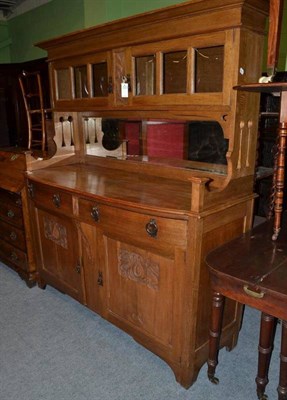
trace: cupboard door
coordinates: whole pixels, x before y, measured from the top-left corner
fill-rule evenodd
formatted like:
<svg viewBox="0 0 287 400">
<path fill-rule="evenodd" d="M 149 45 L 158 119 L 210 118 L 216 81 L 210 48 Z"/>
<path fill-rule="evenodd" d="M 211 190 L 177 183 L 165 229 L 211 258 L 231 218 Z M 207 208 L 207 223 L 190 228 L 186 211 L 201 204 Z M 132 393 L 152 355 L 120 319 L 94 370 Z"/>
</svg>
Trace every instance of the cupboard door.
<svg viewBox="0 0 287 400">
<path fill-rule="evenodd" d="M 83 275 L 80 262 L 77 230 L 72 219 L 67 217 L 57 216 L 39 209 L 36 210 L 38 233 L 38 239 L 40 250 L 40 259 L 39 272 L 41 280 L 56 287 L 60 290 L 70 295 L 83 303 Z"/>
<path fill-rule="evenodd" d="M 178 329 L 179 319 L 175 318 L 179 306 L 178 301 L 182 279 L 177 279 L 183 272 L 183 263 L 178 260 L 177 268 L 175 260 L 125 243 L 115 239 L 106 237 L 107 268 L 108 272 L 105 280 L 107 293 L 107 318 L 133 334 L 142 334 L 156 341 L 159 345 L 170 348 L 174 348 L 174 331 Z"/>
<path fill-rule="evenodd" d="M 103 316 L 105 300 L 105 289 L 103 281 L 104 261 L 104 248 L 103 237 L 100 231 L 96 227 L 81 222 L 79 226 L 80 232 L 80 241 L 82 258 L 82 262 L 85 278 L 85 283 L 86 303 L 89 308 Z"/>
</svg>

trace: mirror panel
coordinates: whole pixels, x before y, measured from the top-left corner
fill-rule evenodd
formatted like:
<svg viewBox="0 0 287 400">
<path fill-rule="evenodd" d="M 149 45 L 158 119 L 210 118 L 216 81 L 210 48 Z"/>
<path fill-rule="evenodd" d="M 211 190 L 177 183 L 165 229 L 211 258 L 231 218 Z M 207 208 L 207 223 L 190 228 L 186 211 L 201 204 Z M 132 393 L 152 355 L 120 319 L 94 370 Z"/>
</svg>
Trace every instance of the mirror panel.
<svg viewBox="0 0 287 400">
<path fill-rule="evenodd" d="M 173 165 L 185 168 L 193 168 L 194 162 L 196 162 L 197 170 L 200 163 L 204 163 L 204 169 L 215 171 L 215 165 L 220 166 L 227 166 L 226 154 L 228 149 L 228 140 L 224 138 L 222 127 L 217 121 L 189 121 L 167 120 L 136 120 L 89 117 L 83 119 L 83 128 L 86 145 L 86 153 L 89 155 L 120 158 L 126 160 L 132 160 Z M 226 173 L 226 168 L 219 169 L 221 173 Z"/>
</svg>

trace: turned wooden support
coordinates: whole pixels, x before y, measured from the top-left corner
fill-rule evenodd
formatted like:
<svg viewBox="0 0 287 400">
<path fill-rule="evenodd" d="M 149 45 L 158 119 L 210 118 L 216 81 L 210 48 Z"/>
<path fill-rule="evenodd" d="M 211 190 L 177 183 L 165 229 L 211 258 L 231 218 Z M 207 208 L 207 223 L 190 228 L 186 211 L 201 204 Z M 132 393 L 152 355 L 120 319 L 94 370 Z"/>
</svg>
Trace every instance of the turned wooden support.
<svg viewBox="0 0 287 400">
<path fill-rule="evenodd" d="M 287 400 L 287 321 L 282 321 L 282 333 L 281 344 L 280 365 L 280 373 L 279 384 L 277 389 L 278 393 L 278 400 Z"/>
<path fill-rule="evenodd" d="M 287 131 L 287 122 L 281 122 L 278 129 L 278 154 L 276 162 L 275 181 L 275 188 L 274 211 L 274 233 L 272 237 L 273 240 L 276 240 L 279 234 L 281 227 L 281 220 L 283 208 L 284 192 L 285 168 L 285 159 Z"/>
<path fill-rule="evenodd" d="M 265 394 L 265 389 L 268 382 L 268 374 L 271 356 L 273 348 L 274 331 L 276 320 L 273 316 L 263 313 L 261 315 L 261 319 L 260 336 L 258 350 L 258 370 L 256 379 L 257 389 L 257 393 L 258 399 L 262 400 L 266 398 Z"/>
<path fill-rule="evenodd" d="M 270 0 L 269 15 L 269 24 L 268 41 L 267 62 L 267 66 L 270 70 L 273 75 L 277 66 L 279 52 L 280 38 L 281 26 L 283 11 L 283 0 Z"/>
<path fill-rule="evenodd" d="M 224 305 L 224 297 L 220 293 L 214 292 L 212 299 L 212 311 L 210 324 L 209 335 L 209 346 L 208 369 L 208 377 L 211 382 L 216 384 L 220 381 L 215 376 L 215 370 L 218 363 L 218 354 L 220 339 L 221 330 L 223 313 Z"/>
</svg>

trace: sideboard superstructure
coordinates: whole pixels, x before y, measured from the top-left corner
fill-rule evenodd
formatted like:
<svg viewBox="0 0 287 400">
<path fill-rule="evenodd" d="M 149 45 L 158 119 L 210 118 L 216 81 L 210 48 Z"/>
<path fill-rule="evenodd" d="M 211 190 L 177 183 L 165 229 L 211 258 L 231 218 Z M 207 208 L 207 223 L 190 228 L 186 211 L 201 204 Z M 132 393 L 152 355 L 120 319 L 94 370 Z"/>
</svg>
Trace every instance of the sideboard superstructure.
<svg viewBox="0 0 287 400">
<path fill-rule="evenodd" d="M 265 20 L 268 12 L 268 1 L 250 0 L 207 0 L 195 1 L 109 23 L 37 44 L 48 52 L 54 115 L 56 153 L 50 160 L 38 161 L 27 155 L 27 181 L 36 258 L 40 286 L 50 284 L 67 293 L 128 333 L 146 347 L 164 359 L 172 368 L 178 381 L 187 388 L 193 383 L 208 354 L 208 324 L 210 312 L 209 277 L 203 258 L 209 251 L 248 230 L 252 222 L 254 172 L 257 136 L 258 98 L 257 94 L 234 91 L 233 86 L 256 81 L 260 75 Z M 242 312 L 236 303 L 229 302 L 226 307 L 221 345 L 232 349 L 236 344 Z"/>
</svg>

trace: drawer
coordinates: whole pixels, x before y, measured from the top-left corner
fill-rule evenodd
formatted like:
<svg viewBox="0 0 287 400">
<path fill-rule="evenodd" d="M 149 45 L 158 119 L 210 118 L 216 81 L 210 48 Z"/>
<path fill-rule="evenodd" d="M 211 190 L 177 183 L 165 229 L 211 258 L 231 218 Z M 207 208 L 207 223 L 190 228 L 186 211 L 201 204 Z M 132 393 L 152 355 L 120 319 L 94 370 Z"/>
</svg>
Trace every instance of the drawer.
<svg viewBox="0 0 287 400">
<path fill-rule="evenodd" d="M 55 211 L 59 211 L 64 214 L 71 216 L 73 213 L 73 200 L 72 195 L 66 192 L 53 187 L 32 182 L 32 190 L 29 190 L 30 196 L 36 205 L 36 206 L 40 208 L 44 208 Z M 31 188 L 31 181 L 29 184 Z"/>
<path fill-rule="evenodd" d="M 108 206 L 85 199 L 79 199 L 79 216 L 82 221 L 93 224 L 109 234 L 109 236 L 119 236 L 132 243 L 138 243 L 154 247 L 186 247 L 187 226 L 187 222 L 183 220 L 160 217 L 154 215 L 146 214 L 123 210 L 112 206 Z"/>
<path fill-rule="evenodd" d="M 7 203 L 21 208 L 22 206 L 21 194 L 10 192 L 6 190 L 2 189 L 0 189 L 0 203 Z"/>
<path fill-rule="evenodd" d="M 0 257 L 3 262 L 7 262 L 8 265 L 11 264 L 23 270 L 28 270 L 28 267 L 27 256 L 25 252 L 4 241 L 5 240 L 0 240 Z"/>
<path fill-rule="evenodd" d="M 26 250 L 26 244 L 24 231 L 12 225 L 0 220 L 0 235 L 1 239 L 2 239 L 14 246 L 24 251 Z"/>
<path fill-rule="evenodd" d="M 22 208 L 18 206 L 15 202 L 10 201 L 10 203 L 7 198 L 6 201 L 1 201 L 4 199 L 1 199 L 0 204 L 0 218 L 1 220 L 18 227 L 21 228 L 23 227 L 23 219 Z"/>
</svg>

